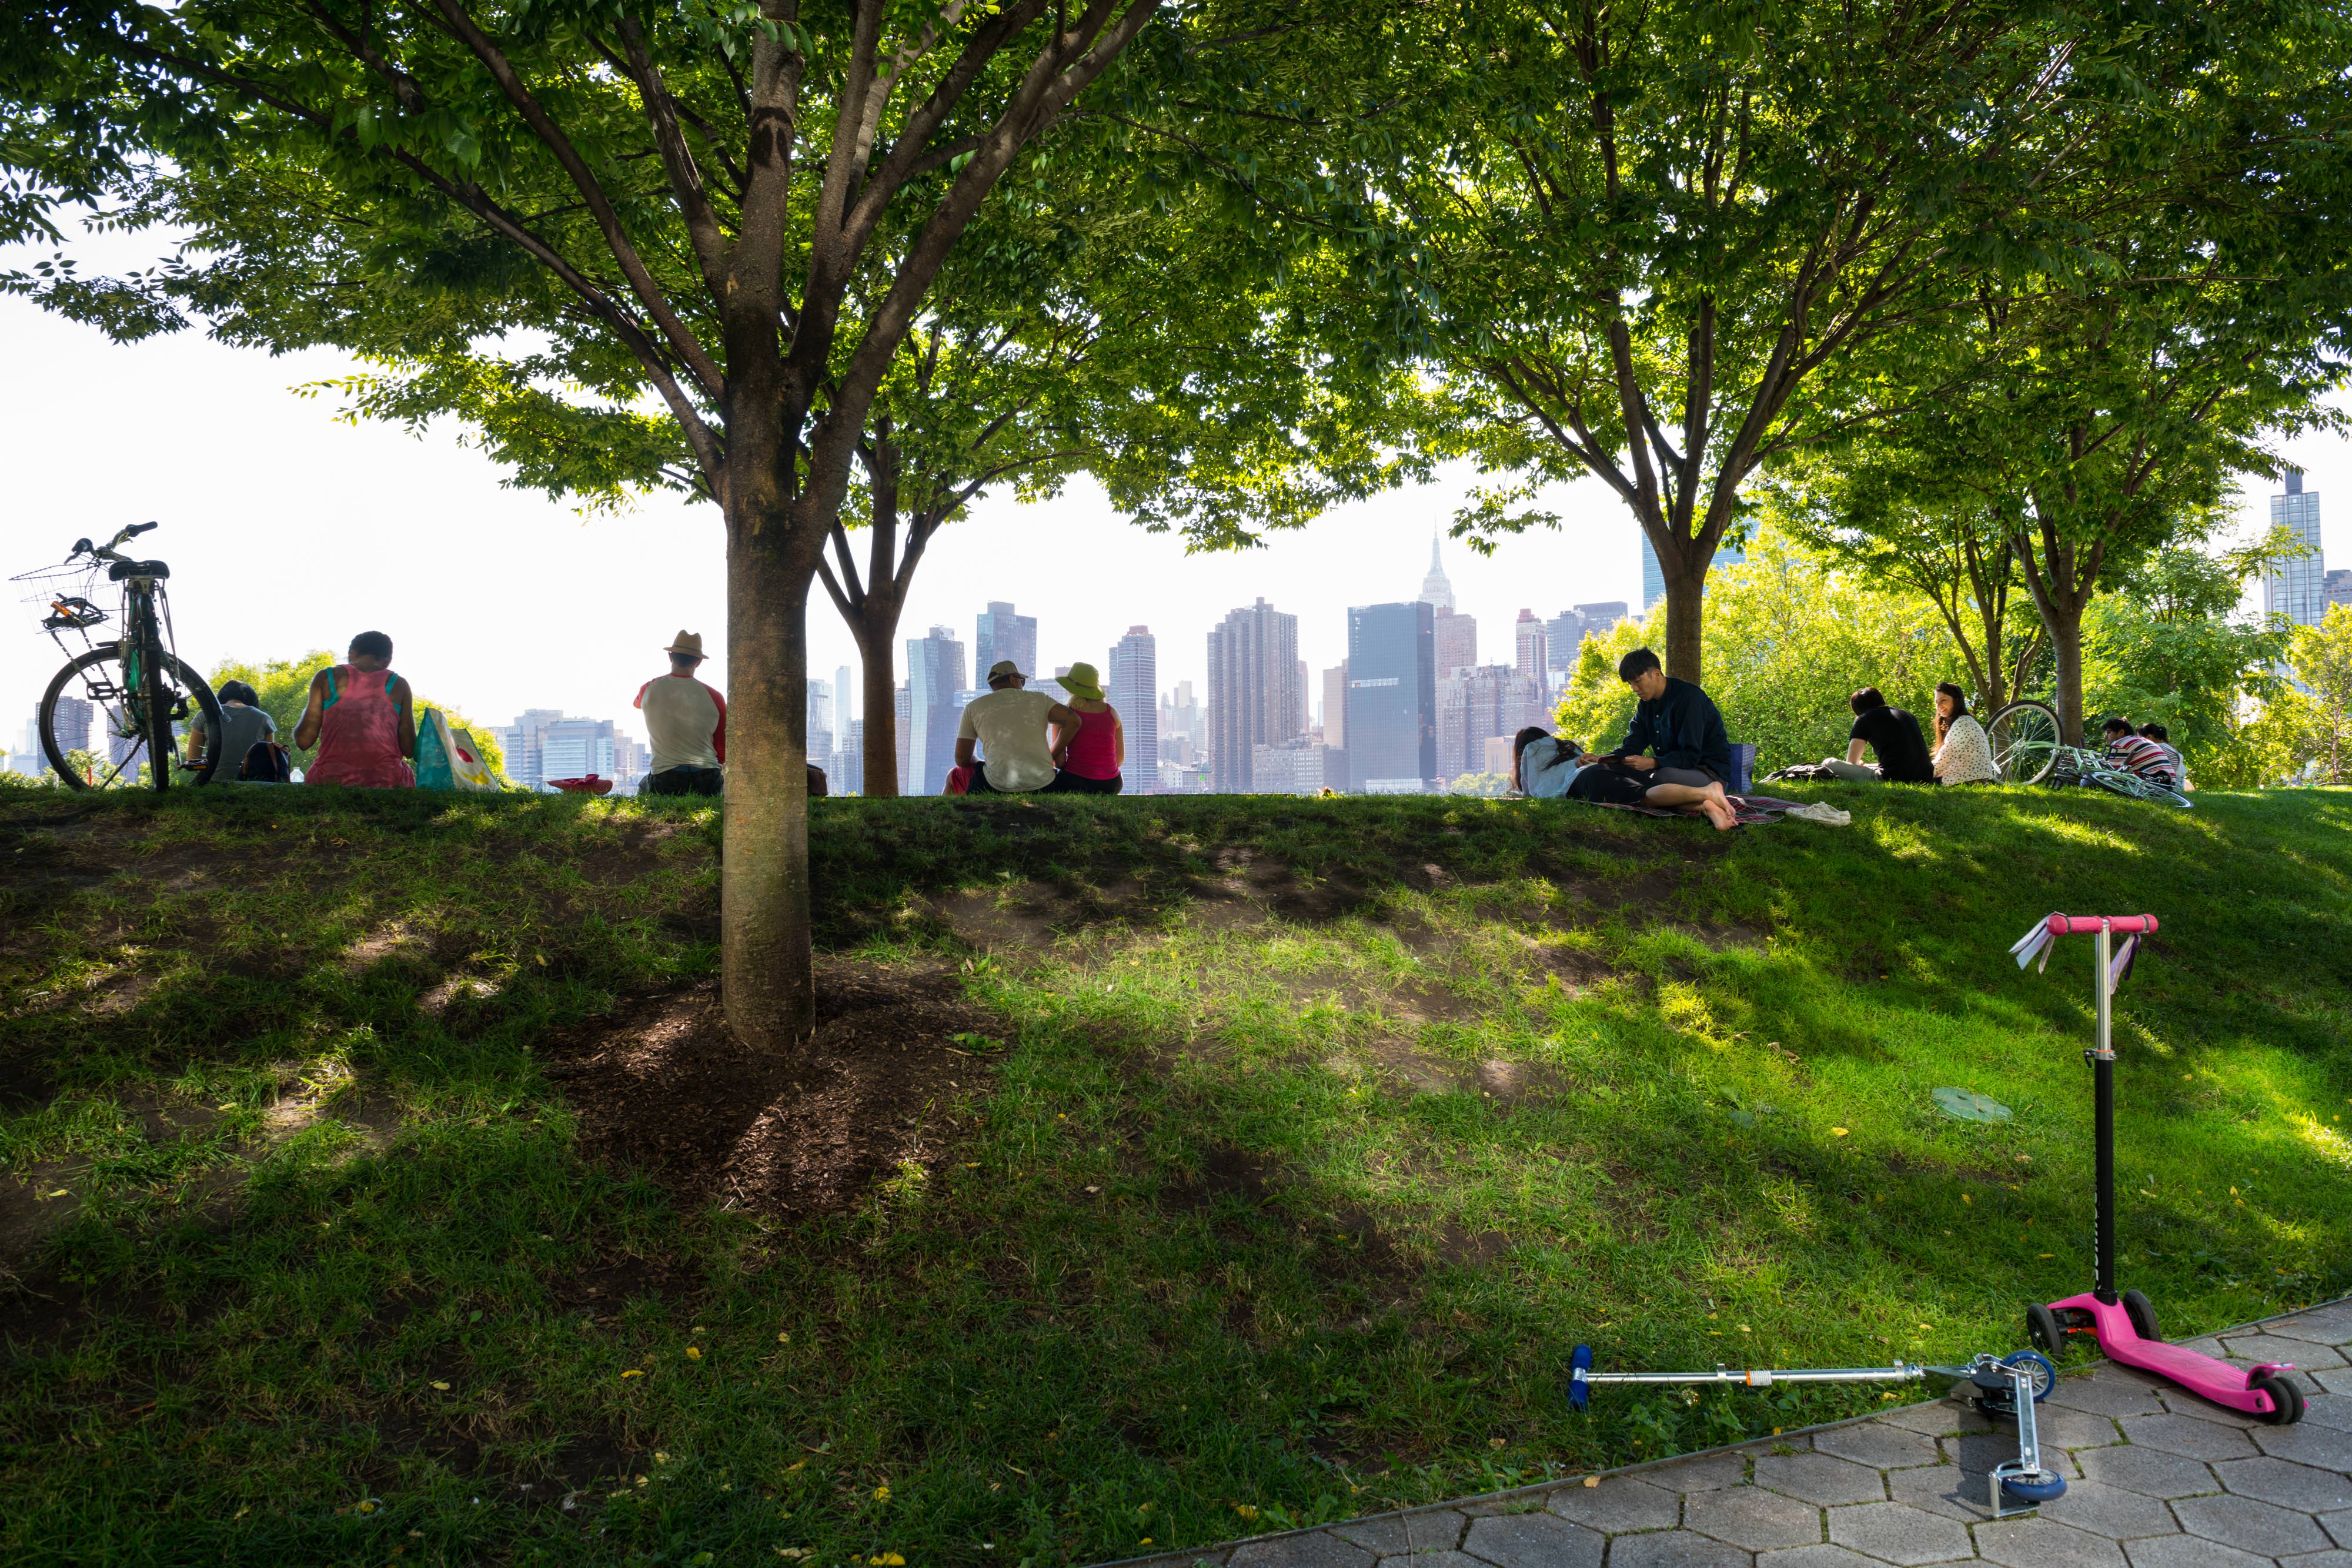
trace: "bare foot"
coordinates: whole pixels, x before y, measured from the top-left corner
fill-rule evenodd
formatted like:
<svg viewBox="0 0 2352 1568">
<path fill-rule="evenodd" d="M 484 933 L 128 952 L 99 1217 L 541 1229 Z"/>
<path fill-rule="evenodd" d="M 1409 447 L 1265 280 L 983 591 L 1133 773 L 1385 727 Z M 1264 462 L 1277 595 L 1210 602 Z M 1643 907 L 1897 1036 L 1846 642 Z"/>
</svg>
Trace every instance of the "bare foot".
<svg viewBox="0 0 2352 1568">
<path fill-rule="evenodd" d="M 1720 785 L 1711 786 L 1708 792 L 1699 802 L 1700 808 L 1717 831 L 1729 831 L 1738 826 L 1736 812 L 1728 804 Z"/>
</svg>

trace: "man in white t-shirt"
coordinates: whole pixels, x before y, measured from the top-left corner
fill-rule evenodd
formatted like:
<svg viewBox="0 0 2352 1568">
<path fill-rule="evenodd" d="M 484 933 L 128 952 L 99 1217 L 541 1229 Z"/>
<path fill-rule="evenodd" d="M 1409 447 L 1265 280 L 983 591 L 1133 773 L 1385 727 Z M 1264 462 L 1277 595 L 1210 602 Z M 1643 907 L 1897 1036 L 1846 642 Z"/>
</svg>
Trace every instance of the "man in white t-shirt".
<svg viewBox="0 0 2352 1568">
<path fill-rule="evenodd" d="M 1030 793 L 1045 789 L 1056 776 L 1048 734 L 1048 725 L 1075 727 L 1077 716 L 1046 694 L 1024 690 L 1027 677 L 1012 660 L 996 663 L 988 673 L 989 694 L 970 703 L 962 713 L 956 749 L 956 765 L 973 769 L 969 793 Z M 984 761 L 976 754 L 984 749 Z"/>
<path fill-rule="evenodd" d="M 681 631 L 668 649 L 671 672 L 642 685 L 633 705 L 644 713 L 652 747 L 651 771 L 640 788 L 642 795 L 720 795 L 726 750 L 726 703 L 723 694 L 699 681 L 694 674 L 704 660 L 701 635 Z"/>
</svg>

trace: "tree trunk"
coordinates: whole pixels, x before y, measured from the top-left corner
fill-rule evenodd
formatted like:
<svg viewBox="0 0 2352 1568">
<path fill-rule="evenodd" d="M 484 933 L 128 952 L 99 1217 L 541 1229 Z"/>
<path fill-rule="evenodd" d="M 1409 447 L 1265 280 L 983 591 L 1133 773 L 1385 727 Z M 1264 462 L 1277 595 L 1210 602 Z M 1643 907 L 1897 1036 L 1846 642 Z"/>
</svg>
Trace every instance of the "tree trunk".
<svg viewBox="0 0 2352 1568">
<path fill-rule="evenodd" d="M 852 627 L 863 661 L 863 792 L 869 797 L 898 796 L 896 725 L 895 639 L 902 608 L 895 595 L 868 588 L 858 621 Z"/>
<path fill-rule="evenodd" d="M 2063 741 L 2070 746 L 2083 745 L 2084 724 L 2082 673 L 2082 610 L 2055 607 L 2044 616 L 2052 642 L 2056 669 L 2055 699 Z"/>
<path fill-rule="evenodd" d="M 1706 572 L 1704 564 L 1692 570 L 1680 562 L 1669 561 L 1662 551 L 1661 565 L 1664 579 L 1667 620 L 1664 666 L 1667 675 L 1698 685 L 1702 680 L 1703 597 Z"/>
<path fill-rule="evenodd" d="M 810 534 L 785 506 L 761 513 L 755 503 L 729 508 L 728 767 L 721 867 L 723 999 L 729 1027 L 745 1047 L 780 1051 L 795 1049 L 813 1037 L 815 1022 L 806 781 L 806 596 L 814 577 L 814 558 L 794 544 Z"/>
</svg>

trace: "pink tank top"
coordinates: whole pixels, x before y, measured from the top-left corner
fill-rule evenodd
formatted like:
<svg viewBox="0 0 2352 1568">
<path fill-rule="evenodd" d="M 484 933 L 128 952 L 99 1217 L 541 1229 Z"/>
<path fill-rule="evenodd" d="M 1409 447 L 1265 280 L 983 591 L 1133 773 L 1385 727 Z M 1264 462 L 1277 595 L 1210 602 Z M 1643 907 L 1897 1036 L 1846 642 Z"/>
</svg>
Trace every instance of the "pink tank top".
<svg viewBox="0 0 2352 1568">
<path fill-rule="evenodd" d="M 328 686 L 317 753 L 305 776 L 307 782 L 379 788 L 406 788 L 415 786 L 413 768 L 398 749 L 398 708 L 387 693 L 389 685 L 399 678 L 391 671 L 362 672 L 341 664 L 328 672 Z"/>
<path fill-rule="evenodd" d="M 1116 713 L 1110 710 L 1090 713 L 1072 709 L 1081 726 L 1068 746 L 1067 770 L 1083 778 L 1104 780 L 1118 776 L 1115 742 L 1118 726 Z"/>
</svg>

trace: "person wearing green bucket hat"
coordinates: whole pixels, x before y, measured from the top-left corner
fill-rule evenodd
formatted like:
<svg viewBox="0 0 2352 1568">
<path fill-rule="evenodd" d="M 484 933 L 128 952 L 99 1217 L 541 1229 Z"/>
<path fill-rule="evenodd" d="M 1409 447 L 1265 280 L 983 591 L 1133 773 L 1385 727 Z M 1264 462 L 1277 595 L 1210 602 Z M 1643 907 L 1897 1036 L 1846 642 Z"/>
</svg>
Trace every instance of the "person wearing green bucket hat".
<svg viewBox="0 0 2352 1568">
<path fill-rule="evenodd" d="M 1118 714 L 1105 698 L 1097 669 L 1090 664 L 1077 663 L 1058 677 L 1068 699 L 1065 706 L 1074 722 L 1066 726 L 1056 720 L 1053 758 L 1059 770 L 1048 793 L 1118 794 L 1123 787 L 1124 734 Z"/>
</svg>

